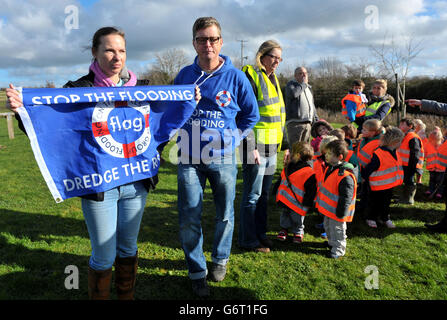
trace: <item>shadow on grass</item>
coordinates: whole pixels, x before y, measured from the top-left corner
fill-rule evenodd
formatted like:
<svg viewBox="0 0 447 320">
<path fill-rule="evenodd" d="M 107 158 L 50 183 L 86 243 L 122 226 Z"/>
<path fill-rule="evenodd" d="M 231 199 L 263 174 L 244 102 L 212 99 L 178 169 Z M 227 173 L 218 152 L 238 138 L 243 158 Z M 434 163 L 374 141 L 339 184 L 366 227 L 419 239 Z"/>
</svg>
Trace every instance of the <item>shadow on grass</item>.
<svg viewBox="0 0 447 320">
<path fill-rule="evenodd" d="M 252 300 L 257 299 L 255 292 L 248 289 L 236 287 L 225 287 L 225 280 L 220 283 L 214 283 L 208 280 L 208 284 L 210 288 L 210 298 L 204 299 L 195 296 L 192 291 L 190 279 L 186 276 L 166 276 L 139 274 L 137 279 L 136 296 L 137 299 L 146 300 L 225 300 Z"/>
</svg>

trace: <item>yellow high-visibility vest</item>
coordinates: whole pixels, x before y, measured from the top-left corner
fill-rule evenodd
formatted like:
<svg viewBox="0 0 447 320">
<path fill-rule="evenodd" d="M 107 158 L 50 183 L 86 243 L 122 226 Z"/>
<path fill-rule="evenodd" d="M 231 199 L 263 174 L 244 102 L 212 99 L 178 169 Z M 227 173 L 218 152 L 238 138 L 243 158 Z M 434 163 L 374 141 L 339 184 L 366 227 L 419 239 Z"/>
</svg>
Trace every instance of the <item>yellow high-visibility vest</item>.
<svg viewBox="0 0 447 320">
<path fill-rule="evenodd" d="M 380 101 L 367 105 L 366 109 L 365 116 L 368 116 L 376 114 L 377 110 L 383 105 L 391 102 L 388 100 L 383 100 L 385 101 Z M 390 107 L 386 115 L 387 115 L 391 112 L 392 108 Z"/>
<path fill-rule="evenodd" d="M 260 121 L 253 127 L 257 143 L 266 144 L 278 144 L 278 151 L 280 150 L 282 141 L 286 115 L 285 112 L 285 106 L 281 90 L 279 86 L 279 82 L 275 74 L 276 87 L 271 81 L 263 70 L 255 69 L 252 65 L 247 65 L 243 67 L 242 71 L 249 74 L 257 88 L 257 98 L 260 116 Z"/>
</svg>

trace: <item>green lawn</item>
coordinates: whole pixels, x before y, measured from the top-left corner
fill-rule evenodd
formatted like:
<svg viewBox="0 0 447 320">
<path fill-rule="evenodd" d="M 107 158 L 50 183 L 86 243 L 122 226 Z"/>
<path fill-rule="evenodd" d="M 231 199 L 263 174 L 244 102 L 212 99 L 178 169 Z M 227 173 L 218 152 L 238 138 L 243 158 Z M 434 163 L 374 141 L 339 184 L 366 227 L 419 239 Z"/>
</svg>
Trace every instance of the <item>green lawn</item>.
<svg viewBox="0 0 447 320">
<path fill-rule="evenodd" d="M 2 112 L 6 112 L 9 110 L 7 109 L 6 108 L 5 104 L 6 102 L 6 98 L 5 91 L 1 90 L 0 91 L 0 113 Z"/>
<path fill-rule="evenodd" d="M 415 207 L 392 205 L 392 218 L 398 228 L 392 230 L 381 228 L 370 230 L 358 214 L 348 228 L 347 256 L 337 261 L 325 257 L 327 251 L 314 225 L 323 219 L 314 212 L 306 216 L 305 242 L 300 245 L 278 242 L 270 255 L 242 251 L 237 247 L 238 211 L 242 189 L 242 181 L 238 179 L 236 202 L 236 225 L 227 278 L 222 283 L 210 283 L 213 299 L 264 299 L 268 300 L 323 299 L 447 299 L 447 235 L 432 234 L 423 227 L 424 223 L 437 221 L 444 215 L 444 205 L 440 202 L 426 202 L 422 195 L 426 187 L 420 187 Z M 9 141 L 5 118 L 0 118 L 0 253 L 0 299 L 85 299 L 87 295 L 87 264 L 90 253 L 90 246 L 79 199 L 69 199 L 58 205 L 54 202 L 38 169 L 26 136 L 16 128 L 16 138 Z M 155 192 L 148 197 L 139 239 L 140 261 L 136 295 L 137 299 L 193 299 L 183 254 L 178 238 L 176 166 L 167 162 L 160 170 L 160 181 Z M 206 256 L 210 259 L 213 228 L 214 207 L 209 187 L 205 196 L 203 221 Z M 280 210 L 271 198 L 269 210 L 269 234 L 273 239 L 278 230 Z M 72 265 L 79 269 L 79 289 L 67 290 L 64 285 L 66 277 L 65 268 Z M 365 281 L 370 274 L 364 271 L 369 266 L 376 266 L 379 277 L 379 289 L 365 289 Z M 428 175 L 424 174 L 424 184 L 427 184 Z M 164 154 L 167 159 L 171 144 Z"/>
</svg>

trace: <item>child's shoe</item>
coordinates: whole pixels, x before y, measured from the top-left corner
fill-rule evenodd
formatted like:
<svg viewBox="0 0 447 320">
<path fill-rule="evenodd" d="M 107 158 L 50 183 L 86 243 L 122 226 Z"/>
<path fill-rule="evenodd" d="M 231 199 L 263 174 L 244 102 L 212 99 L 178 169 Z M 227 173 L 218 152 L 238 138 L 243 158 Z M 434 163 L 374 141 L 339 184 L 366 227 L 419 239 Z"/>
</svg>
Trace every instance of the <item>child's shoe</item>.
<svg viewBox="0 0 447 320">
<path fill-rule="evenodd" d="M 303 242 L 303 235 L 301 234 L 294 234 L 293 239 L 293 243 L 300 244 Z"/>
<path fill-rule="evenodd" d="M 429 196 L 431 195 L 431 191 L 429 190 L 428 190 L 423 194 L 428 197 Z"/>
<path fill-rule="evenodd" d="M 386 222 L 385 220 L 385 224 L 387 228 L 396 228 L 396 227 L 392 221 L 391 220 L 387 220 Z"/>
<path fill-rule="evenodd" d="M 330 258 L 335 259 L 339 259 L 344 256 L 342 255 L 334 254 L 331 252 L 329 252 L 327 256 Z"/>
<path fill-rule="evenodd" d="M 287 230 L 281 230 L 278 234 L 276 238 L 278 238 L 276 239 L 280 241 L 284 241 L 286 240 L 288 235 Z"/>
<path fill-rule="evenodd" d="M 366 220 L 367 225 L 372 228 L 377 228 L 377 224 L 376 221 L 372 220 Z"/>
<path fill-rule="evenodd" d="M 441 200 L 442 199 L 442 195 L 439 193 L 438 192 L 435 196 L 437 200 Z"/>
</svg>

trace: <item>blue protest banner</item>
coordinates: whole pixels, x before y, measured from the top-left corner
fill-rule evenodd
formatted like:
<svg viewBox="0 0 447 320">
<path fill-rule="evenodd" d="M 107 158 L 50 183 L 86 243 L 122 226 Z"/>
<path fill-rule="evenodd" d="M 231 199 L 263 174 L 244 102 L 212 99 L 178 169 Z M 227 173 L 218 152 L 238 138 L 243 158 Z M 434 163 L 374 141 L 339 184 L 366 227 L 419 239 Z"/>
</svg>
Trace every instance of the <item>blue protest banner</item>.
<svg viewBox="0 0 447 320">
<path fill-rule="evenodd" d="M 40 170 L 55 201 L 60 202 L 68 198 L 106 191 L 117 186 L 151 177 L 158 173 L 160 157 L 157 151 L 159 144 L 169 140 L 175 133 L 190 117 L 196 107 L 194 85 L 171 86 L 107 87 L 47 89 L 30 89 L 24 88 L 22 92 L 24 107 L 18 110 L 31 144 L 32 149 Z"/>
</svg>

